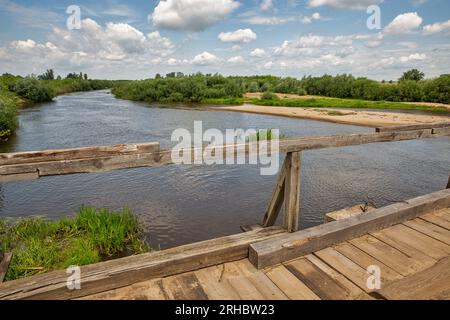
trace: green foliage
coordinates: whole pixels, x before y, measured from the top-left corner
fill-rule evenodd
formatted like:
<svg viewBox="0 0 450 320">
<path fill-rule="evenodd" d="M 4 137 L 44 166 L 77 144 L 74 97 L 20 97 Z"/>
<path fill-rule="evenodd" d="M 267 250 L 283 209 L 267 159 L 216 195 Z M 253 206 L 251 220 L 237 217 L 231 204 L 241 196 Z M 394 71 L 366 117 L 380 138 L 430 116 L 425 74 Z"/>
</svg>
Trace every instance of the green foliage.
<svg viewBox="0 0 450 320">
<path fill-rule="evenodd" d="M 376 101 L 411 102 L 429 102 L 450 103 L 450 75 L 442 75 L 438 78 L 418 81 L 414 80 L 404 79 L 398 83 L 384 83 L 364 78 L 356 78 L 350 75 L 336 75 L 335 77 L 328 75 L 320 77 L 304 77 L 301 81 L 308 94 L 322 96 Z"/>
<path fill-rule="evenodd" d="M 411 69 L 411 70 L 404 72 L 399 81 L 420 81 L 424 79 L 425 78 L 425 74 L 417 69 Z"/>
<path fill-rule="evenodd" d="M 33 218 L 21 219 L 14 222 L 9 220 L 0 219 L 0 252 L 13 252 L 13 257 L 6 277 L 7 281 L 73 265 L 84 265 L 94 263 L 109 257 L 131 253 L 138 253 L 147 252 L 149 248 L 143 239 L 142 230 L 139 223 L 129 210 L 125 210 L 118 212 L 111 212 L 105 209 L 97 209 L 83 206 L 73 218 L 68 218 L 57 221 L 49 221 L 42 218 Z"/>
<path fill-rule="evenodd" d="M 0 141 L 7 139 L 14 131 L 18 127 L 17 114 L 18 114 L 17 107 L 17 100 L 11 93 L 3 91 L 6 89 L 0 89 Z"/>
<path fill-rule="evenodd" d="M 54 80 L 54 73 L 53 69 L 47 69 L 45 73 L 39 76 L 38 77 L 39 80 Z"/>
<path fill-rule="evenodd" d="M 54 95 L 53 91 L 47 86 L 46 86 L 41 82 L 33 78 L 28 77 L 19 80 L 13 84 L 9 85 L 9 90 L 24 98 L 33 102 L 41 102 L 50 101 L 53 99 Z"/>
<path fill-rule="evenodd" d="M 263 93 L 261 97 L 262 100 L 279 100 L 279 98 L 276 94 L 272 92 L 267 91 Z"/>
<path fill-rule="evenodd" d="M 118 83 L 113 88 L 113 92 L 117 97 L 136 101 L 159 102 L 174 102 L 197 103 L 212 98 L 232 98 L 241 97 L 243 93 L 243 88 L 240 82 L 233 79 L 224 77 L 220 75 L 208 75 L 196 74 L 187 76 L 180 73 L 170 73 L 164 78 L 160 77 L 153 79 L 138 81 L 131 81 Z"/>
</svg>

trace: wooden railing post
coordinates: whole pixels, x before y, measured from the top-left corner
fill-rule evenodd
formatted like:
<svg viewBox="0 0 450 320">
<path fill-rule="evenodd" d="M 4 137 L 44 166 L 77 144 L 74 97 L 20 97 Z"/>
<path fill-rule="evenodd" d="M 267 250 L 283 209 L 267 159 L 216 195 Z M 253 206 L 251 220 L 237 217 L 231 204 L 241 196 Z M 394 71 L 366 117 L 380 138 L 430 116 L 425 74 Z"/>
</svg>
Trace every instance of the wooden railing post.
<svg viewBox="0 0 450 320">
<path fill-rule="evenodd" d="M 294 232 L 298 230 L 299 213 L 300 201 L 299 194 L 300 196 L 300 178 L 301 156 L 301 152 L 291 152 L 286 155 L 287 168 L 286 173 L 285 183 L 284 198 L 284 212 L 283 227 L 289 232 Z"/>
</svg>

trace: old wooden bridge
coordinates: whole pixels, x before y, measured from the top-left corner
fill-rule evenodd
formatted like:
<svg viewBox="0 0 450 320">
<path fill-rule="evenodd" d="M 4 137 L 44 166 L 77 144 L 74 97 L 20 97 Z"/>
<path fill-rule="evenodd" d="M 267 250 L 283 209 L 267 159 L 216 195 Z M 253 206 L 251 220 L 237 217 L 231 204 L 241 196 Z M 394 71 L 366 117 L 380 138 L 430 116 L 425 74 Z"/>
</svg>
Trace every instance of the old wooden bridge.
<svg viewBox="0 0 450 320">
<path fill-rule="evenodd" d="M 0 284 L 0 299 L 450 299 L 450 177 L 446 189 L 360 214 L 355 215 L 344 212 L 334 215 L 335 221 L 298 231 L 301 155 L 305 150 L 450 136 L 450 123 L 379 128 L 373 133 L 280 140 L 280 151 L 287 154 L 264 217 L 260 224 L 243 228 L 247 232 L 164 250 L 147 253 L 81 267 L 81 290 L 67 289 L 67 275 L 65 271 L 56 271 Z M 0 182 L 6 182 L 55 175 L 104 171 L 145 166 L 159 166 L 171 163 L 171 150 L 161 150 L 158 143 L 0 154 Z M 373 286 L 371 270 L 378 267 L 380 284 Z M 274 226 L 280 211 L 284 212 L 282 226 Z M 237 145 L 226 145 L 217 150 L 222 151 L 236 150 Z M 248 143 L 243 146 L 247 154 L 254 150 Z"/>
</svg>

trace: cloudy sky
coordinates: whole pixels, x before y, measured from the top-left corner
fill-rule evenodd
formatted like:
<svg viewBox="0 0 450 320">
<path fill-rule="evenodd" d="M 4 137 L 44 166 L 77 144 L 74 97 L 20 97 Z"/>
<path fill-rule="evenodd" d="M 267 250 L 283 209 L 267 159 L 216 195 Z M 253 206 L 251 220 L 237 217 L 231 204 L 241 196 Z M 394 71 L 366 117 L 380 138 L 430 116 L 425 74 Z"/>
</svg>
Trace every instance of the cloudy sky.
<svg viewBox="0 0 450 320">
<path fill-rule="evenodd" d="M 48 0 L 33 1 L 25 0 L 0 0 L 0 73 L 7 72 L 24 75 L 33 73 L 38 74 L 50 68 L 63 75 L 69 72 L 87 72 L 92 78 L 137 79 L 152 77 L 157 73 L 165 74 L 172 71 L 213 73 L 217 72 L 228 75 L 271 74 L 285 76 L 295 76 L 346 73 L 382 80 L 397 79 L 403 71 L 413 67 L 423 70 L 428 77 L 450 72 L 450 1 L 446 0 L 163 0 L 138 0 L 134 1 L 112 0 L 80 1 Z M 380 8 L 380 21 L 371 18 L 373 11 L 366 12 L 372 4 Z M 73 10 L 67 10 L 70 5 L 79 6 L 81 19 L 78 24 Z"/>
</svg>

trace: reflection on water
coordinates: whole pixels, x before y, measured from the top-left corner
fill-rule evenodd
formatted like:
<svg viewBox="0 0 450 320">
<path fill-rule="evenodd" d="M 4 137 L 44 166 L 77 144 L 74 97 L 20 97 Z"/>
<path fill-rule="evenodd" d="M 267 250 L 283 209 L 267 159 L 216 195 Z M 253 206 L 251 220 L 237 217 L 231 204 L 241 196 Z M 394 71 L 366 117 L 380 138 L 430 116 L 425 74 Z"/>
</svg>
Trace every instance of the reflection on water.
<svg viewBox="0 0 450 320">
<path fill-rule="evenodd" d="M 260 223 L 276 180 L 276 176 L 259 176 L 259 167 L 249 165 L 217 166 L 172 166 L 157 168 L 140 168 L 102 173 L 49 177 L 33 181 L 7 183 L 0 185 L 0 215 L 14 217 L 34 215 L 42 215 L 52 218 L 72 214 L 80 205 L 85 204 L 114 209 L 128 206 L 145 222 L 151 243 L 162 248 L 239 232 L 239 225 Z M 115 99 L 106 91 L 61 96 L 54 102 L 23 110 L 20 117 L 20 129 L 15 137 L 0 148 L 0 152 L 4 152 L 156 141 L 167 147 L 174 144 L 170 139 L 173 130 L 177 128 L 193 129 L 194 120 L 202 120 L 204 129 L 213 128 L 224 130 L 228 128 L 279 128 L 281 133 L 288 136 L 306 136 L 361 132 L 371 132 L 372 129 L 295 119 L 231 112 L 184 110 L 148 107 L 143 104 Z M 367 145 L 305 152 L 302 165 L 301 228 L 322 223 L 324 213 L 363 202 L 369 198 L 378 206 L 428 193 L 445 187 L 450 171 L 450 138 L 435 139 Z"/>
</svg>

